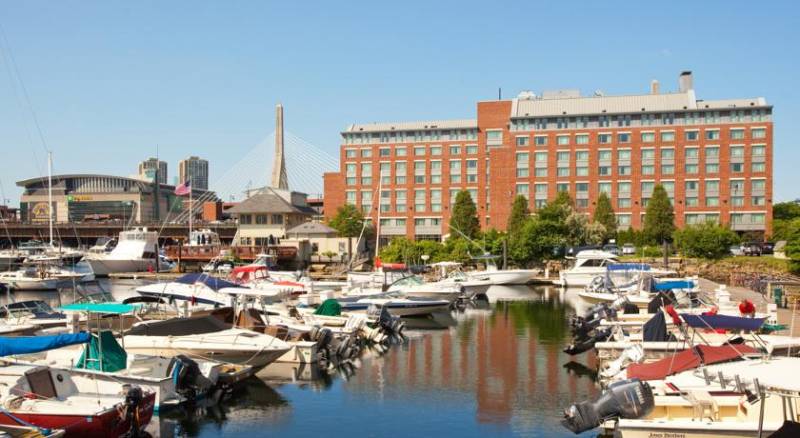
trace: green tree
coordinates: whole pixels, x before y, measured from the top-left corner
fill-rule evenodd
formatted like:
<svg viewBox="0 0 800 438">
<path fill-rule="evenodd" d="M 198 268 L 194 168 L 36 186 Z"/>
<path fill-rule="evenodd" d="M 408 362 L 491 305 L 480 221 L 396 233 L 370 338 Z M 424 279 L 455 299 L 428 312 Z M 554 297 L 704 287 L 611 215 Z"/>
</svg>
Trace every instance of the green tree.
<svg viewBox="0 0 800 438">
<path fill-rule="evenodd" d="M 519 238 L 509 241 L 509 255 L 510 259 L 519 265 L 524 265 L 528 264 L 532 261 L 539 260 L 551 259 L 555 257 L 555 248 L 562 246 L 566 243 L 566 238 L 564 232 L 564 225 L 547 220 L 543 220 L 538 217 L 533 217 L 525 223 L 520 234 Z"/>
<path fill-rule="evenodd" d="M 353 205 L 349 204 L 345 204 L 337 209 L 335 216 L 329 220 L 328 225 L 337 231 L 340 237 L 348 237 L 348 255 L 352 258 L 352 238 L 359 236 L 364 225 L 364 217 L 361 211 Z"/>
<path fill-rule="evenodd" d="M 669 199 L 667 192 L 661 184 L 657 184 L 654 188 L 652 195 L 648 203 L 645 214 L 643 230 L 648 239 L 653 243 L 660 244 L 671 239 L 672 235 L 675 230 L 674 219 L 674 211 Z"/>
<path fill-rule="evenodd" d="M 736 233 L 725 227 L 712 222 L 692 226 L 688 226 L 680 230 L 675 231 L 673 237 L 676 246 L 683 255 L 689 257 L 713 259 L 718 259 L 723 257 L 729 253 L 729 247 L 739 242 L 739 238 Z"/>
<path fill-rule="evenodd" d="M 516 234 L 520 232 L 525 223 L 530 216 L 528 205 L 528 199 L 522 195 L 517 195 L 514 199 L 512 206 L 511 213 L 508 222 L 506 232 L 513 238 Z"/>
<path fill-rule="evenodd" d="M 783 202 L 781 203 L 777 203 L 773 205 L 773 220 L 792 220 L 800 217 L 800 204 L 796 202 Z"/>
<path fill-rule="evenodd" d="M 786 244 L 784 251 L 790 262 L 789 265 L 790 269 L 793 273 L 800 274 L 800 220 L 793 220 L 788 228 L 786 232 Z"/>
<path fill-rule="evenodd" d="M 557 223 L 564 223 L 569 215 L 574 211 L 574 203 L 568 192 L 564 191 L 560 191 L 554 200 L 546 204 L 536 212 L 537 216 L 542 220 Z"/>
<path fill-rule="evenodd" d="M 467 190 L 461 190 L 457 195 L 451 213 L 450 224 L 450 238 L 460 238 L 465 236 L 471 239 L 477 238 L 480 232 L 480 223 L 477 214 L 477 208 L 470 194 Z"/>
<path fill-rule="evenodd" d="M 617 219 L 611 203 L 611 200 L 605 192 L 601 192 L 597 199 L 595 209 L 593 215 L 593 223 L 600 224 L 605 228 L 603 239 L 608 240 L 614 238 L 616 234 L 617 224 Z"/>
</svg>

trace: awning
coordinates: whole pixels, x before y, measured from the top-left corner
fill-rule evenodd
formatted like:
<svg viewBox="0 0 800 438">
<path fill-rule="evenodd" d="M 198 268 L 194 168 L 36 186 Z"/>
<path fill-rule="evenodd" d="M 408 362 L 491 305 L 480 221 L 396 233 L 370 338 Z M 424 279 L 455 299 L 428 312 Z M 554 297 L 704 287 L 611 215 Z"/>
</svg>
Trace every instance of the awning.
<svg viewBox="0 0 800 438">
<path fill-rule="evenodd" d="M 124 314 L 131 313 L 138 309 L 142 305 L 137 305 L 117 303 L 83 303 L 66 305 L 59 308 L 59 310 L 65 311 L 110 314 Z"/>
<path fill-rule="evenodd" d="M 657 291 L 669 290 L 674 289 L 690 289 L 694 287 L 694 282 L 687 280 L 673 280 L 669 281 L 665 281 L 657 282 L 654 285 L 654 289 Z"/>
<path fill-rule="evenodd" d="M 0 356 L 4 356 L 33 353 L 55 349 L 71 345 L 86 343 L 90 341 L 91 335 L 86 332 L 71 334 L 62 334 L 50 336 L 16 337 L 0 337 Z"/>
<path fill-rule="evenodd" d="M 723 329 L 730 330 L 746 330 L 753 331 L 758 330 L 764 323 L 767 317 L 759 318 L 752 318 L 718 314 L 714 315 L 698 315 L 681 313 L 681 317 L 690 327 L 697 328 Z"/>
</svg>

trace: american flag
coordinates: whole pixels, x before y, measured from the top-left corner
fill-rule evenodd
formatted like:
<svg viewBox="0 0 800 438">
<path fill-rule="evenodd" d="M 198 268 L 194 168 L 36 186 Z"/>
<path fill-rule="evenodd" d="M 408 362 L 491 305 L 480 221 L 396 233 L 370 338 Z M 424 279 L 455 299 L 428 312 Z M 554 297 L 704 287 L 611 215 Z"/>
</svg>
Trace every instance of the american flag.
<svg viewBox="0 0 800 438">
<path fill-rule="evenodd" d="M 182 196 L 190 194 L 191 190 L 191 180 L 188 180 L 181 184 L 175 188 L 174 194 L 178 196 Z"/>
</svg>

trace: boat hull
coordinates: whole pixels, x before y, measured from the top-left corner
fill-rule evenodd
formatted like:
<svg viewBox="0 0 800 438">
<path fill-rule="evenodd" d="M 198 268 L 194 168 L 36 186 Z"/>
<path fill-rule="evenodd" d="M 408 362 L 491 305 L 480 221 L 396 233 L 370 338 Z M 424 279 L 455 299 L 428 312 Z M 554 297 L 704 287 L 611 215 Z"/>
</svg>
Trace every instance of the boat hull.
<svg viewBox="0 0 800 438">
<path fill-rule="evenodd" d="M 220 362 L 226 362 L 239 365 L 248 365 L 258 370 L 276 361 L 290 350 L 287 349 L 246 349 L 236 348 L 236 345 L 231 345 L 226 348 L 217 348 L 213 347 L 209 348 L 163 345 L 144 339 L 134 339 L 138 338 L 149 338 L 145 336 L 126 336 L 124 341 L 125 349 L 128 353 L 167 357 L 173 357 L 181 354 L 193 357 Z"/>
<path fill-rule="evenodd" d="M 142 272 L 155 269 L 156 264 L 154 259 L 119 259 L 97 258 L 94 259 L 90 258 L 85 260 L 91 267 L 96 276 L 107 276 L 113 273 Z"/>
<path fill-rule="evenodd" d="M 33 414 L 25 412 L 11 411 L 12 416 L 42 428 L 55 429 L 61 429 L 65 431 L 65 436 L 87 438 L 115 438 L 125 435 L 131 428 L 131 423 L 126 419 L 120 419 L 120 414 L 115 407 L 92 416 L 61 414 Z M 151 393 L 146 395 L 137 409 L 139 421 L 139 428 L 143 429 L 150 421 L 154 413 L 155 395 Z M 0 424 L 15 426 L 19 424 L 7 415 L 0 415 Z"/>
<path fill-rule="evenodd" d="M 728 422 L 694 421 L 646 421 L 636 420 L 632 421 L 620 420 L 615 432 L 615 437 L 626 438 L 726 438 L 753 437 L 758 435 L 758 424 L 751 422 Z M 763 426 L 763 434 L 767 436 L 778 429 L 783 423 L 765 422 Z"/>
</svg>

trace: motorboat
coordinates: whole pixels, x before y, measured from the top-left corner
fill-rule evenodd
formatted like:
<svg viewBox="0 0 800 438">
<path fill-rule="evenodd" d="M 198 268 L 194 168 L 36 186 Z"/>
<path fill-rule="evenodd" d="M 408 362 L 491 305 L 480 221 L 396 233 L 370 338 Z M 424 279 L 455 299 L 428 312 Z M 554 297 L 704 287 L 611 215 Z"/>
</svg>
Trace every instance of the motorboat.
<svg viewBox="0 0 800 438">
<path fill-rule="evenodd" d="M 84 259 L 85 254 L 80 250 L 65 247 L 57 246 L 50 244 L 45 247 L 43 251 L 29 255 L 24 259 L 24 263 L 33 264 L 41 263 L 54 264 L 66 266 L 74 266 Z"/>
<path fill-rule="evenodd" d="M 169 282 L 154 283 L 138 287 L 136 291 L 142 296 L 156 299 L 162 299 L 172 302 L 182 302 L 186 303 L 215 306 L 229 306 L 231 302 L 231 297 L 228 291 L 235 289 L 243 288 L 243 286 L 202 273 L 189 273 Z"/>
<path fill-rule="evenodd" d="M 22 264 L 26 257 L 25 253 L 17 249 L 10 249 L 0 250 L 0 271 L 9 270 L 18 266 Z"/>
<path fill-rule="evenodd" d="M 439 262 L 431 264 L 431 267 L 439 271 L 438 273 L 439 279 L 431 283 L 445 285 L 460 285 L 463 289 L 463 294 L 466 299 L 471 299 L 478 295 L 485 295 L 493 283 L 490 278 L 472 278 L 462 271 L 462 264 L 457 262 Z"/>
<path fill-rule="evenodd" d="M 253 262 L 249 266 L 263 266 L 268 269 L 271 277 L 277 280 L 290 281 L 296 281 L 301 280 L 302 272 L 298 271 L 287 271 L 275 269 L 278 267 L 277 262 L 277 258 L 274 254 L 260 253 L 255 258 Z"/>
<path fill-rule="evenodd" d="M 441 312 L 449 310 L 451 302 L 444 300 L 435 300 L 408 298 L 393 297 L 389 296 L 373 297 L 355 297 L 345 297 L 337 299 L 341 306 L 342 312 L 366 312 L 372 307 L 383 308 L 387 309 L 391 315 L 403 317 L 429 315 L 435 312 Z"/>
<path fill-rule="evenodd" d="M 256 371 L 276 361 L 291 349 L 287 343 L 275 337 L 245 329 L 233 328 L 211 315 L 205 315 L 159 321 L 143 321 L 135 325 L 122 336 L 122 342 L 129 353 L 168 357 L 184 354 L 190 357 L 251 366 Z"/>
<path fill-rule="evenodd" d="M 150 421 L 154 412 L 155 394 L 135 386 L 126 385 L 118 382 L 110 385 L 98 385 L 95 379 L 44 366 L 0 362 L 0 400 L 5 415 L 0 415 L 0 424 L 17 426 L 21 423 L 48 429 L 63 429 L 67 436 L 94 437 L 118 437 L 138 434 Z"/>
<path fill-rule="evenodd" d="M 387 287 L 387 291 L 391 293 L 396 292 L 405 297 L 435 300 L 444 300 L 453 303 L 463 294 L 463 288 L 460 284 L 452 283 L 427 283 L 417 276 L 408 276 L 396 281 Z"/>
<path fill-rule="evenodd" d="M 559 273 L 559 278 L 558 283 L 563 287 L 584 287 L 590 284 L 595 278 L 607 275 L 610 266 L 615 266 L 628 275 L 635 274 L 636 271 L 647 272 L 654 276 L 660 276 L 675 275 L 674 271 L 653 268 L 649 265 L 640 263 L 632 264 L 621 264 L 615 254 L 599 250 L 585 250 L 577 253 L 575 257 L 575 262 L 572 267 Z"/>
<path fill-rule="evenodd" d="M 493 285 L 523 285 L 532 281 L 539 271 L 531 269 L 499 269 L 494 260 L 498 257 L 487 254 L 479 257 L 474 257 L 478 260 L 485 262 L 486 270 L 472 271 L 466 274 L 472 279 L 477 280 L 487 280 Z"/>
<path fill-rule="evenodd" d="M 55 290 L 62 286 L 70 286 L 74 284 L 94 280 L 94 274 L 85 270 L 63 268 L 58 266 L 41 263 L 42 264 L 30 265 L 24 266 L 18 270 L 5 272 L 0 273 L 0 283 L 4 284 L 11 289 L 20 290 Z"/>
<path fill-rule="evenodd" d="M 163 271 L 170 271 L 173 267 L 170 263 L 166 266 L 161 265 L 157 248 L 159 234 L 155 231 L 150 231 L 146 228 L 137 228 L 120 232 L 117 245 L 109 252 L 90 252 L 84 258 L 90 265 L 96 276 L 106 276 L 112 273 L 128 272 Z"/>
<path fill-rule="evenodd" d="M 289 280 L 273 277 L 267 267 L 259 265 L 248 265 L 234 268 L 227 278 L 231 281 L 248 288 L 266 291 L 272 291 L 279 295 L 298 294 L 307 292 L 305 284 L 298 281 Z"/>
</svg>

